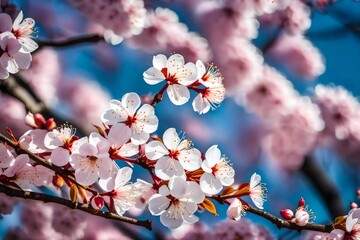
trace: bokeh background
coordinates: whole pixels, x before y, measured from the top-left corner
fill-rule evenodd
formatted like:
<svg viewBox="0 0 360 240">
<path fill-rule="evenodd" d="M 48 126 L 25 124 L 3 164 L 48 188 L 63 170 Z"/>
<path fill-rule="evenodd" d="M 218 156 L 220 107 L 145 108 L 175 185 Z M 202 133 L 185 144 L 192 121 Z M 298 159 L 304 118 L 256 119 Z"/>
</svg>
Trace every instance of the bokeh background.
<svg viewBox="0 0 360 240">
<path fill-rule="evenodd" d="M 63 118 L 82 126 L 91 131 L 91 123 L 100 122 L 100 114 L 107 106 L 108 100 L 112 98 L 119 99 L 125 93 L 133 91 L 141 95 L 154 94 L 161 89 L 161 85 L 150 86 L 145 83 L 142 76 L 143 72 L 152 65 L 152 56 L 159 53 L 169 54 L 177 49 L 165 49 L 153 52 L 134 47 L 127 39 L 115 47 L 104 42 L 84 44 L 66 48 L 45 48 L 35 53 L 31 69 L 21 74 L 29 81 L 39 95 L 52 110 Z M 204 151 L 213 144 L 218 144 L 223 153 L 232 161 L 236 170 L 236 180 L 240 182 L 247 181 L 254 172 L 261 174 L 268 190 L 268 200 L 264 206 L 266 211 L 277 215 L 282 208 L 295 208 L 300 197 L 304 197 L 316 216 L 316 223 L 329 223 L 333 220 L 323 200 L 309 179 L 300 171 L 287 171 L 274 166 L 273 161 L 262 148 L 260 143 L 266 129 L 262 119 L 251 113 L 231 97 L 226 98 L 219 108 L 201 116 L 194 112 L 190 101 L 182 106 L 174 106 L 165 95 L 164 99 L 155 109 L 160 122 L 157 133 L 161 135 L 167 128 L 172 127 L 185 132 L 198 148 Z M 312 95 L 317 84 L 342 86 L 351 92 L 356 96 L 360 95 L 360 2 L 348 0 L 340 0 L 326 7 L 326 12 L 311 7 L 311 26 L 304 34 L 320 52 L 325 60 L 326 71 L 313 80 L 307 80 L 292 73 L 266 55 L 264 57 L 266 63 L 275 67 L 285 75 L 302 95 Z M 57 40 L 97 32 L 99 28 L 94 22 L 64 0 L 13 0 L 23 11 L 24 15 L 35 19 L 38 39 L 45 40 Z M 349 210 L 349 201 L 357 201 L 356 190 L 360 185 L 359 165 L 350 163 L 327 147 L 318 147 L 313 153 L 315 159 L 338 189 L 344 206 Z M 197 32 L 202 36 L 206 36 L 204 26 L 200 24 L 193 10 L 196 4 L 191 1 L 167 1 L 158 0 L 145 2 L 148 8 L 154 9 L 158 7 L 169 8 L 177 14 L 180 22 L 185 23 L 189 31 Z M 2 95 L 2 111 L 18 121 L 3 119 L 2 130 L 9 124 L 21 133 L 26 127 L 21 123 L 24 112 L 22 105 Z M 285 230 L 278 230 L 276 226 L 257 216 L 248 213 L 245 217 L 258 224 L 262 224 L 272 232 L 274 236 L 284 239 L 302 239 L 305 235 Z M 5 235 L 7 230 L 20 224 L 18 215 L 20 210 L 18 207 L 11 215 L 4 216 L 0 221 L 0 238 Z M 265 28 L 261 23 L 258 37 L 250 41 L 259 49 L 277 34 L 277 29 Z M 201 220 L 210 226 L 226 218 L 226 206 L 217 205 L 220 216 L 216 217 L 206 212 L 200 214 Z M 140 218 L 153 218 L 156 231 L 166 231 L 157 218 L 146 213 Z M 152 233 L 142 229 L 137 229 L 142 239 L 155 237 Z M 142 176 L 141 169 L 135 169 L 136 176 Z M 219 45 L 222 37 L 221 29 L 218 30 Z M 216 65 L 217 58 L 210 60 Z M 183 53 L 178 48 L 177 53 Z"/>
</svg>

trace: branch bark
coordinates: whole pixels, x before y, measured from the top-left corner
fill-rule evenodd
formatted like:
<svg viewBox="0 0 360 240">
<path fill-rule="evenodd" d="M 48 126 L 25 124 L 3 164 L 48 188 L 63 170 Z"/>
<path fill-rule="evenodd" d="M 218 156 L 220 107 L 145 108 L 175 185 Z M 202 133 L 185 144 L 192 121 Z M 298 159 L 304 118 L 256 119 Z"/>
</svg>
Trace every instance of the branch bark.
<svg viewBox="0 0 360 240">
<path fill-rule="evenodd" d="M 58 41 L 44 40 L 37 40 L 38 46 L 39 44 L 39 49 L 46 46 L 55 47 L 71 47 L 75 45 L 85 44 L 86 43 L 96 43 L 104 40 L 104 37 L 100 35 L 96 34 L 92 34 L 94 35 L 87 35 L 78 37 L 74 37 L 63 40 Z"/>
<path fill-rule="evenodd" d="M 63 123 L 68 122 L 55 114 L 46 107 L 46 106 L 35 93 L 29 85 L 18 75 L 11 75 L 8 79 L 0 81 L 0 91 L 8 95 L 17 99 L 23 103 L 26 109 L 26 111 L 30 111 L 34 114 L 38 113 L 42 114 L 46 118 L 54 118 L 55 122 L 59 125 Z M 71 124 L 77 128 L 77 132 L 82 136 L 86 136 L 86 131 L 81 128 L 81 127 Z"/>
<path fill-rule="evenodd" d="M 59 204 L 70 208 L 79 210 L 97 216 L 109 219 L 120 221 L 147 228 L 148 230 L 152 230 L 152 224 L 151 220 L 147 220 L 143 221 L 127 217 L 122 216 L 115 214 L 96 210 L 87 204 L 73 203 L 72 201 L 68 200 L 62 198 L 41 193 L 32 192 L 15 189 L 0 184 L 0 191 L 11 197 L 16 197 L 26 199 L 30 199 L 44 202 L 45 203 L 49 202 Z"/>
<path fill-rule="evenodd" d="M 332 182 L 322 167 L 318 165 L 314 158 L 309 155 L 305 156 L 303 166 L 302 164 L 301 170 L 303 173 L 311 182 L 320 195 L 327 207 L 331 215 L 334 219 L 339 216 L 346 215 L 346 211 L 343 203 L 337 188 Z"/>
</svg>

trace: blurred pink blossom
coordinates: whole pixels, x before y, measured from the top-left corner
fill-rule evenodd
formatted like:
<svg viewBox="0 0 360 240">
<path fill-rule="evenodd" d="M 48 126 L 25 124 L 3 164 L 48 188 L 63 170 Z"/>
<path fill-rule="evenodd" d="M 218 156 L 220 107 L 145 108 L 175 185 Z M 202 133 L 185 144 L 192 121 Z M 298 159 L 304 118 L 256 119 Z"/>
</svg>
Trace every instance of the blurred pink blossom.
<svg viewBox="0 0 360 240">
<path fill-rule="evenodd" d="M 126 1 L 116 0 L 97 0 L 93 1 L 83 0 L 70 0 L 71 5 L 72 4 L 80 11 L 86 16 L 92 20 L 104 26 L 105 30 L 106 29 L 112 30 L 115 34 L 120 36 L 124 38 L 127 38 L 141 33 L 145 24 L 146 9 L 144 8 L 144 4 L 143 0 L 130 0 Z"/>
<path fill-rule="evenodd" d="M 292 35 L 292 36 L 283 33 L 269 51 L 268 54 L 281 64 L 285 66 L 294 74 L 298 76 L 307 80 L 313 80 L 320 75 L 325 71 L 325 66 L 324 59 L 317 48 L 308 40 L 301 35 Z"/>
<path fill-rule="evenodd" d="M 13 210 L 13 207 L 18 203 L 18 199 L 14 198 L 15 197 L 10 197 L 3 193 L 0 193 L 0 215 L 11 214 Z"/>
</svg>

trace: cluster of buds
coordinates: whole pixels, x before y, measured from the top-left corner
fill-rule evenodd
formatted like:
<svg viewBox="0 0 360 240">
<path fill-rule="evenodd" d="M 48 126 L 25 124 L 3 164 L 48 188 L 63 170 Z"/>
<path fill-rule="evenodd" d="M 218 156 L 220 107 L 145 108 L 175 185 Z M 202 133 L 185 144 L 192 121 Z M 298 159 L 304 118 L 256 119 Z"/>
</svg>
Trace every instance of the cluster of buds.
<svg viewBox="0 0 360 240">
<path fill-rule="evenodd" d="M 295 214 L 293 212 L 291 209 L 284 209 L 280 211 L 281 216 L 286 220 L 290 221 L 300 226 L 304 226 L 305 225 L 311 220 L 315 220 L 315 217 L 312 211 L 308 209 L 308 206 L 305 206 L 305 202 L 304 198 L 300 198 Z"/>
</svg>

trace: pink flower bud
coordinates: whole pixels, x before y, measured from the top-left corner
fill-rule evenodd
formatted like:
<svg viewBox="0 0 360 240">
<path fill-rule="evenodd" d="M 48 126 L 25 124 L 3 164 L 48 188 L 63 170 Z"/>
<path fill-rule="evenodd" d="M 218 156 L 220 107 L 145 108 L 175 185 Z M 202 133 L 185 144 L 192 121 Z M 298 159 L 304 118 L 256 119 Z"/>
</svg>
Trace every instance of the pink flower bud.
<svg viewBox="0 0 360 240">
<path fill-rule="evenodd" d="M 354 202 L 350 202 L 350 205 L 351 209 L 355 209 L 358 208 L 358 204 L 357 204 Z"/>
<path fill-rule="evenodd" d="M 105 203 L 103 197 L 102 197 L 98 195 L 99 196 L 96 196 L 92 198 L 91 198 L 90 202 L 91 200 L 91 205 L 94 209 L 99 210 L 103 208 Z"/>
<path fill-rule="evenodd" d="M 50 131 L 51 130 L 55 129 L 57 127 L 56 123 L 53 118 L 51 118 L 47 120 L 45 126 L 46 129 Z"/>
<path fill-rule="evenodd" d="M 298 209 L 295 214 L 295 218 L 293 220 L 297 225 L 302 226 L 306 225 L 309 221 L 310 217 L 309 213 L 305 209 L 301 207 L 301 208 Z"/>
<path fill-rule="evenodd" d="M 44 117 L 40 114 L 38 113 L 39 114 L 35 114 L 34 118 L 36 126 L 39 128 L 41 128 L 45 125 L 46 121 Z"/>
<path fill-rule="evenodd" d="M 291 220 L 294 216 L 294 214 L 292 210 L 288 209 L 284 209 L 280 211 L 281 216 L 286 220 Z"/>
<path fill-rule="evenodd" d="M 305 199 L 301 197 L 298 204 L 298 208 L 301 208 L 305 206 Z"/>
</svg>

